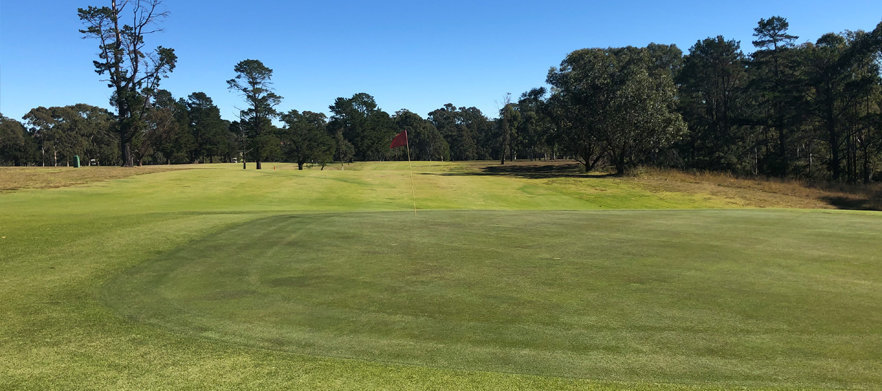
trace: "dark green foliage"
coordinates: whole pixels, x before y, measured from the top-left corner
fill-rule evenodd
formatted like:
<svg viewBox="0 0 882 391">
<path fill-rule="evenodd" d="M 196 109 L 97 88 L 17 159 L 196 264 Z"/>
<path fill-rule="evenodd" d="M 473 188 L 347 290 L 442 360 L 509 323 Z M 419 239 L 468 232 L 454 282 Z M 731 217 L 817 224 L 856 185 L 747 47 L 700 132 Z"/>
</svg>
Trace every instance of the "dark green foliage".
<svg viewBox="0 0 882 391">
<path fill-rule="evenodd" d="M 335 144 L 336 149 L 335 156 L 335 160 L 342 162 L 353 162 L 355 154 L 355 149 L 353 145 L 344 137 L 342 131 L 338 129 L 333 132 L 333 137 Z"/>
<path fill-rule="evenodd" d="M 195 132 L 191 128 L 192 121 L 190 117 L 190 112 L 186 101 L 182 98 L 173 101 L 169 93 L 169 99 L 167 103 L 157 107 L 164 107 L 173 112 L 175 126 L 174 133 L 169 134 L 168 145 L 172 148 L 173 154 L 167 154 L 174 162 L 183 163 L 192 163 L 196 161 L 196 154 L 199 149 L 198 142 Z"/>
<path fill-rule="evenodd" d="M 204 92 L 196 92 L 189 95 L 186 104 L 188 115 L 190 132 L 193 136 L 196 147 L 191 155 L 192 161 L 213 162 L 214 157 L 221 155 L 224 150 L 229 148 L 228 125 L 221 117 L 219 109 Z"/>
<path fill-rule="evenodd" d="M 757 49 L 750 64 L 751 90 L 756 105 L 751 112 L 753 123 L 761 127 L 763 132 L 764 149 L 769 151 L 763 164 L 765 171 L 777 176 L 785 176 L 790 172 L 796 135 L 804 91 L 800 78 L 799 50 L 795 49 L 793 41 L 799 37 L 787 33 L 789 26 L 786 19 L 776 16 L 767 20 L 762 18 L 754 30 L 756 39 L 753 43 Z"/>
<path fill-rule="evenodd" d="M 391 155 L 389 143 L 395 133 L 392 119 L 389 114 L 379 108 L 372 96 L 366 93 L 357 93 L 348 99 L 340 97 L 329 107 L 332 113 L 328 126 L 330 132 L 335 135 L 339 132 L 342 138 L 336 137 L 340 141 L 344 140 L 351 145 L 353 152 L 352 158 L 359 160 L 387 160 Z M 349 147 L 338 142 L 337 149 L 348 153 Z"/>
<path fill-rule="evenodd" d="M 745 174 L 871 182 L 880 167 L 880 108 L 882 104 L 882 82 L 879 65 L 882 52 L 882 22 L 874 31 L 824 35 L 814 44 L 795 45 L 797 37 L 788 33 L 789 24 L 784 17 L 761 19 L 754 31 L 758 50 L 747 58 L 741 53 L 739 43 L 719 36 L 698 41 L 684 58 L 675 46 L 650 44 L 645 48 L 584 49 L 571 53 L 557 69 L 553 68 L 547 77 L 554 93 L 542 103 L 548 116 L 548 133 L 565 151 L 589 169 L 609 164 L 619 173 L 633 164 L 650 164 L 729 171 Z M 514 144 L 540 145 L 529 133 L 534 118 L 525 106 L 518 108 L 524 118 Z M 689 131 L 671 147 L 685 128 L 674 112 L 681 113 Z M 518 107 L 531 102 L 520 101 Z"/>
<path fill-rule="evenodd" d="M 873 123 L 879 112 L 882 97 L 879 93 L 880 79 L 878 64 L 882 43 L 878 37 L 882 32 L 882 22 L 871 34 L 859 31 L 842 34 L 825 34 L 813 44 L 807 43 L 796 47 L 791 41 L 796 38 L 786 33 L 788 25 L 783 17 L 761 20 L 755 31 L 758 40 L 753 43 L 760 48 L 749 63 L 748 73 L 750 80 L 748 91 L 755 105 L 748 105 L 749 120 L 755 127 L 753 138 L 758 141 L 754 145 L 755 172 L 779 176 L 792 176 L 844 180 L 854 184 L 861 176 L 866 183 L 871 179 L 879 154 L 875 147 L 874 130 L 879 128 Z"/>
<path fill-rule="evenodd" d="M 411 158 L 412 160 L 445 161 L 450 160 L 450 152 L 448 143 L 437 129 L 431 122 L 408 110 L 402 109 L 396 113 L 393 118 L 397 132 L 407 131 Z M 396 153 L 399 159 L 403 159 L 406 152 L 399 148 Z"/>
<path fill-rule="evenodd" d="M 499 135 L 500 155 L 500 164 L 504 164 L 507 156 L 512 160 L 516 159 L 516 154 L 512 145 L 517 140 L 518 136 L 516 132 L 521 122 L 521 116 L 516 104 L 510 103 L 510 97 L 506 95 L 505 104 L 499 113 L 499 119 L 496 121 L 497 131 Z"/>
<path fill-rule="evenodd" d="M 572 53 L 562 62 L 560 68 L 552 68 L 549 72 L 547 81 L 556 91 L 551 100 L 557 110 L 554 110 L 565 150 L 584 165 L 586 171 L 593 170 L 604 156 L 603 133 L 603 107 L 609 100 L 609 81 L 603 79 L 603 74 L 598 66 L 605 56 L 603 49 L 584 49 Z"/>
<path fill-rule="evenodd" d="M 849 183 L 870 182 L 880 158 L 880 133 L 882 122 L 882 83 L 880 65 L 882 58 L 882 22 L 871 34 L 861 31 L 845 33 L 846 50 L 838 57 L 838 68 L 841 74 L 849 75 L 844 82 L 843 92 L 839 95 L 841 111 L 848 114 L 844 117 L 845 130 L 842 134 L 844 147 L 845 173 L 846 179 Z"/>
<path fill-rule="evenodd" d="M 546 88 L 536 88 L 522 94 L 517 104 L 517 108 L 521 116 L 521 120 L 517 129 L 518 138 L 515 145 L 515 156 L 521 155 L 531 160 L 542 158 L 548 159 L 554 157 L 557 141 L 550 105 L 547 101 Z"/>
<path fill-rule="evenodd" d="M 26 164 L 29 160 L 29 156 L 32 152 L 31 149 L 33 146 L 25 128 L 20 122 L 0 115 L 0 165 L 11 165 L 20 166 Z"/>
<path fill-rule="evenodd" d="M 800 37 L 794 35 L 788 34 L 789 24 L 785 17 L 774 16 L 767 19 L 760 19 L 756 28 L 754 28 L 754 36 L 758 39 L 752 42 L 754 46 L 768 50 L 777 50 L 780 48 L 793 47 L 793 41 Z"/>
<path fill-rule="evenodd" d="M 183 100 L 176 101 L 170 92 L 165 90 L 158 90 L 144 116 L 144 125 L 135 136 L 133 142 L 133 152 L 135 160 L 140 164 L 190 163 L 189 152 L 194 148 L 195 142 L 188 130 L 188 114 Z"/>
<path fill-rule="evenodd" d="M 287 113 L 281 115 L 281 119 L 287 125 L 278 132 L 283 155 L 286 159 L 297 163 L 298 169 L 302 170 L 305 163 L 312 162 L 320 164 L 322 167 L 333 159 L 336 149 L 335 140 L 326 132 L 326 118 L 325 114 L 306 111 L 301 113 L 296 110 L 292 110 Z"/>
<path fill-rule="evenodd" d="M 255 160 L 258 164 L 263 161 L 281 161 L 283 157 L 283 152 L 281 148 L 282 140 L 277 136 L 279 129 L 273 126 L 268 129 L 266 133 L 254 137 L 251 142 L 253 149 L 251 153 Z"/>
<path fill-rule="evenodd" d="M 615 167 L 617 174 L 623 174 L 626 168 L 648 160 L 660 151 L 667 148 L 682 135 L 686 127 L 679 114 L 674 111 L 676 90 L 671 73 L 675 65 L 670 59 L 671 48 L 661 50 L 659 45 L 652 50 L 632 47 L 601 49 L 585 49 L 573 52 L 561 64 L 560 69 L 551 69 L 547 80 L 556 90 L 557 98 L 552 101 L 563 106 L 556 113 L 565 117 L 561 122 L 565 146 L 584 166 L 586 170 L 591 170 L 604 158 Z M 657 53 L 663 53 L 664 57 L 654 58 Z"/>
<path fill-rule="evenodd" d="M 271 79 L 273 70 L 267 67 L 260 60 L 247 59 L 236 64 L 234 68 L 236 75 L 233 79 L 227 80 L 228 88 L 242 95 L 248 104 L 248 108 L 240 111 L 240 122 L 244 130 L 245 144 L 250 146 L 256 161 L 256 168 L 261 170 L 261 162 L 264 157 L 272 156 L 274 151 L 265 151 L 264 148 L 274 148 L 272 137 L 268 134 L 272 128 L 272 119 L 279 115 L 275 108 L 281 101 L 282 97 L 273 92 Z"/>
<path fill-rule="evenodd" d="M 847 47 L 847 43 L 842 36 L 830 33 L 825 35 L 818 40 L 815 45 L 806 45 L 806 80 L 815 92 L 808 101 L 810 110 L 814 115 L 814 119 L 819 126 L 819 132 L 815 135 L 820 139 L 826 141 L 830 156 L 826 164 L 834 180 L 841 176 L 841 167 L 842 163 L 841 148 L 846 125 L 845 120 L 846 113 L 843 106 L 846 102 L 841 98 L 845 92 L 845 87 L 849 75 L 838 71 L 838 62 Z M 810 166 L 809 173 L 814 168 Z"/>
<path fill-rule="evenodd" d="M 176 100 L 168 90 L 158 90 L 145 117 L 145 127 L 135 140 L 135 153 L 139 162 L 148 164 L 209 163 L 217 159 L 224 161 L 231 161 L 237 149 L 235 135 L 231 133 L 229 123 L 221 118 L 219 110 L 205 93 L 197 92 L 189 95 L 187 100 L 181 99 Z"/>
<path fill-rule="evenodd" d="M 123 164 L 131 167 L 134 163 L 133 144 L 147 125 L 144 122 L 150 99 L 158 88 L 159 82 L 175 69 L 177 57 L 173 49 L 159 46 L 152 52 L 145 47 L 145 35 L 158 30 L 154 24 L 167 15 L 159 9 L 161 0 L 140 0 L 124 1 L 119 4 L 114 0 L 109 7 L 90 7 L 78 9 L 78 15 L 85 28 L 79 31 L 87 37 L 99 40 L 99 59 L 93 62 L 96 73 L 108 77 L 108 86 L 114 90 L 110 101 L 117 111 L 117 123 L 114 128 L 118 136 Z"/>
<path fill-rule="evenodd" d="M 738 170 L 751 149 L 749 145 L 738 142 L 739 134 L 738 118 L 744 114 L 739 111 L 744 103 L 744 89 L 747 77 L 744 69 L 746 60 L 740 49 L 739 42 L 719 36 L 699 41 L 690 49 L 690 53 L 684 58 L 683 67 L 676 81 L 680 85 L 679 104 L 680 111 L 689 125 L 689 133 L 679 144 L 679 149 L 685 164 L 695 168 L 721 170 Z"/>
<path fill-rule="evenodd" d="M 72 164 L 75 156 L 79 155 L 84 165 L 94 159 L 96 164 L 110 165 L 119 163 L 119 151 L 113 147 L 117 142 L 112 115 L 104 109 L 84 104 L 77 104 L 72 106 L 56 107 L 39 107 L 31 110 L 23 117 L 39 151 L 37 160 L 41 165 L 68 166 Z"/>
<path fill-rule="evenodd" d="M 449 145 L 451 160 L 486 160 L 498 155 L 495 151 L 499 150 L 499 142 L 493 138 L 493 125 L 480 110 L 474 107 L 462 107 L 456 108 L 453 104 L 447 103 L 442 108 L 429 112 L 428 121 L 432 123 Z"/>
</svg>

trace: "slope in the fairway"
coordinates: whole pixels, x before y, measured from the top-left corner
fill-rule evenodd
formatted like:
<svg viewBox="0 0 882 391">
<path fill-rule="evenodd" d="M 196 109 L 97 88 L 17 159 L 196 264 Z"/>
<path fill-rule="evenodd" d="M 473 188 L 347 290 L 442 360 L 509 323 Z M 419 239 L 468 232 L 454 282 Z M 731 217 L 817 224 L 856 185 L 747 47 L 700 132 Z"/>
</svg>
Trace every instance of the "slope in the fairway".
<svg viewBox="0 0 882 391">
<path fill-rule="evenodd" d="M 479 212 L 361 213 L 276 216 L 256 220 L 206 237 L 145 263 L 110 281 L 104 288 L 103 300 L 128 317 L 180 332 L 257 347 L 300 353 L 428 366 L 626 381 L 756 386 L 859 387 L 882 384 L 882 271 L 879 267 L 881 221 L 874 215 L 780 211 L 710 211 L 538 212 Z"/>
</svg>

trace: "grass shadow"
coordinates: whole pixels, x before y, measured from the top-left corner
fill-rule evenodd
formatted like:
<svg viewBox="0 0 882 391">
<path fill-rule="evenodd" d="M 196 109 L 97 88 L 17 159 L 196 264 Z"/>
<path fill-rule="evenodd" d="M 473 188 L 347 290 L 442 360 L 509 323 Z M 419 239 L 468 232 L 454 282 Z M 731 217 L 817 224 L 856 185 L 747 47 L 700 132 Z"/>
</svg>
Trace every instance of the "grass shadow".
<svg viewBox="0 0 882 391">
<path fill-rule="evenodd" d="M 833 194 L 820 198 L 825 202 L 838 209 L 853 210 L 882 211 L 882 187 L 879 183 L 873 184 L 852 184 L 830 183 L 811 184 L 811 186 Z"/>
<path fill-rule="evenodd" d="M 820 198 L 837 209 L 847 210 L 882 211 L 882 204 L 873 197 L 856 197 L 834 196 L 828 196 Z"/>
<path fill-rule="evenodd" d="M 505 165 L 490 165 L 481 167 L 476 171 L 470 171 L 439 173 L 421 173 L 425 175 L 452 176 L 510 176 L 531 179 L 563 178 L 567 177 L 578 178 L 601 178 L 614 177 L 616 174 L 604 173 L 586 173 L 578 163 L 516 163 Z"/>
</svg>

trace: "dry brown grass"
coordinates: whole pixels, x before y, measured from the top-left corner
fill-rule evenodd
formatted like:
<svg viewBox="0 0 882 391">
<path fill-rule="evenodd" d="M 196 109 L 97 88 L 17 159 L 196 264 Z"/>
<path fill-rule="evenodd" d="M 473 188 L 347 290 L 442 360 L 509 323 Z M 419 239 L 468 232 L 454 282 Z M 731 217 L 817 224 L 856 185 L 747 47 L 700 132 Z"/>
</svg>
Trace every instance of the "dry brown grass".
<svg viewBox="0 0 882 391">
<path fill-rule="evenodd" d="M 192 166 L 186 165 L 184 166 L 154 166 L 132 167 L 83 167 L 79 168 L 65 167 L 0 167 L 0 191 L 4 192 L 25 189 L 58 188 L 103 181 L 159 172 L 192 168 Z"/>
<path fill-rule="evenodd" d="M 740 178 L 730 174 L 714 172 L 685 172 L 667 169 L 641 168 L 632 176 L 633 180 L 655 190 L 708 194 L 729 199 L 746 207 L 779 208 L 809 208 L 882 210 L 882 186 L 876 184 L 867 186 L 857 185 L 825 184 L 811 183 L 790 179 Z"/>
<path fill-rule="evenodd" d="M 758 178 L 745 178 L 718 172 L 687 172 L 671 169 L 641 168 L 633 171 L 631 175 L 623 177 L 615 177 L 607 172 L 584 173 L 582 167 L 573 161 L 561 160 L 551 162 L 522 160 L 513 162 L 506 162 L 505 167 L 492 162 L 474 162 L 469 166 L 487 175 L 511 175 L 532 178 L 547 178 L 564 176 L 579 177 L 594 177 L 633 183 L 654 192 L 671 192 L 706 195 L 724 199 L 732 206 L 763 208 L 845 209 L 868 210 L 882 210 L 882 184 L 864 185 L 854 185 L 823 183 L 813 183 L 790 179 Z"/>
</svg>

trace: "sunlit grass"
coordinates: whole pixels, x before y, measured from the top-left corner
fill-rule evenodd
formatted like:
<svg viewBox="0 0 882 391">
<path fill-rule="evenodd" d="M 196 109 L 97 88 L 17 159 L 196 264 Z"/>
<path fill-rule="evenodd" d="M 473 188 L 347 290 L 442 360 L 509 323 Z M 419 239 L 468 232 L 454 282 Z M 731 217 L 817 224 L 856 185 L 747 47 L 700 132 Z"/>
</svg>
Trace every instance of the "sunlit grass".
<svg viewBox="0 0 882 391">
<path fill-rule="evenodd" d="M 100 176 L 53 189 L 19 190 L 0 194 L 0 389 L 557 389 L 875 388 L 882 372 L 880 346 L 879 214 L 829 211 L 690 211 L 745 206 L 787 206 L 797 195 L 783 195 L 773 201 L 746 193 L 724 194 L 632 178 L 589 177 L 548 170 L 492 171 L 479 164 L 414 163 L 414 181 L 418 214 L 413 216 L 408 162 L 358 164 L 297 171 L 282 163 L 259 172 L 234 165 L 213 165 L 106 180 Z M 295 265 L 326 266 L 339 264 L 317 289 L 298 284 Z M 222 294 L 228 283 L 231 291 L 268 290 L 242 301 Z M 416 290 L 397 296 L 382 286 L 395 281 L 412 281 L 397 288 Z M 294 313 L 268 313 L 300 305 L 313 311 Z M 364 340 L 377 354 L 348 349 Z M 249 285 L 249 274 L 258 282 L 278 278 L 276 285 Z M 219 294 L 218 306 L 207 305 L 208 293 Z M 359 280 L 356 284 L 342 283 L 329 294 L 333 281 Z M 312 247 L 336 244 L 339 248 L 322 252 Z M 443 263 L 454 258 L 467 263 L 462 267 Z M 291 219 L 310 223 L 301 232 Z M 326 264 L 320 255 L 336 255 Z M 530 352 L 548 352 L 532 360 Z M 164 284 L 145 284 L 152 277 Z"/>
</svg>

